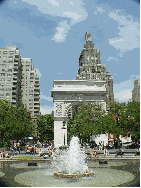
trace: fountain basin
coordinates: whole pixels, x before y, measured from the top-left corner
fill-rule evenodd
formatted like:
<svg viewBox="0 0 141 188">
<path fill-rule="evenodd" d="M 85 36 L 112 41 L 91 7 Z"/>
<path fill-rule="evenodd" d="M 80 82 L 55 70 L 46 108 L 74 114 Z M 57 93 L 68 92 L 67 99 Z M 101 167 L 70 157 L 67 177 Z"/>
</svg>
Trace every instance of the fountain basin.
<svg viewBox="0 0 141 188">
<path fill-rule="evenodd" d="M 80 174 L 68 174 L 58 173 L 60 172 L 56 173 L 55 171 L 54 175 L 57 177 L 62 178 L 68 178 L 81 177 L 85 177 L 92 176 L 95 174 L 92 172 Z"/>
</svg>

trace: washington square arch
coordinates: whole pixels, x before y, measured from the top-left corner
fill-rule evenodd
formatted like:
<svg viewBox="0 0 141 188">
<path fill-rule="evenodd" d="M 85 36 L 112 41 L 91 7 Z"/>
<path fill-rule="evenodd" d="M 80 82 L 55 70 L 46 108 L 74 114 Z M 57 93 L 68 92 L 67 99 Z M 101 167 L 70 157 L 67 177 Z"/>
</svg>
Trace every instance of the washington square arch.
<svg viewBox="0 0 141 188">
<path fill-rule="evenodd" d="M 91 34 L 88 32 L 86 32 L 85 37 L 85 44 L 83 49 L 80 54 L 79 59 L 79 66 L 78 73 L 75 80 L 55 80 L 53 83 L 53 88 L 51 91 L 51 96 L 53 97 L 54 107 L 54 147 L 58 147 L 67 143 L 67 120 L 75 114 L 78 110 L 81 104 L 90 103 L 97 103 L 101 105 L 102 109 L 106 111 L 106 100 L 113 100 L 113 80 L 110 72 L 106 72 L 106 65 L 101 64 L 100 57 L 100 51 L 94 48 L 94 44 L 91 40 Z M 62 121 L 65 122 L 65 127 L 66 129 L 62 129 L 63 125 Z"/>
</svg>

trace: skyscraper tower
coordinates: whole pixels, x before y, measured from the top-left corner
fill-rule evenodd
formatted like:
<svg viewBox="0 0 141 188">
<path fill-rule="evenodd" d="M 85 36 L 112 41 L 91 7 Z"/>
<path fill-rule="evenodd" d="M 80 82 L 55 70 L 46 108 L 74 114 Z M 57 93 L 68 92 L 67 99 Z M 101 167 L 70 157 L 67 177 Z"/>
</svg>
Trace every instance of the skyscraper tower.
<svg viewBox="0 0 141 188">
<path fill-rule="evenodd" d="M 113 89 L 113 79 L 111 78 L 111 74 L 110 72 L 106 72 L 106 66 L 105 64 L 101 64 L 100 57 L 100 52 L 99 50 L 94 48 L 94 43 L 92 42 L 92 38 L 90 32 L 86 32 L 85 37 L 85 43 L 84 47 L 79 56 L 79 66 L 78 73 L 76 77 L 76 80 L 101 80 L 106 81 L 106 89 L 108 93 L 108 99 L 109 101 L 113 101 L 114 100 Z"/>
</svg>

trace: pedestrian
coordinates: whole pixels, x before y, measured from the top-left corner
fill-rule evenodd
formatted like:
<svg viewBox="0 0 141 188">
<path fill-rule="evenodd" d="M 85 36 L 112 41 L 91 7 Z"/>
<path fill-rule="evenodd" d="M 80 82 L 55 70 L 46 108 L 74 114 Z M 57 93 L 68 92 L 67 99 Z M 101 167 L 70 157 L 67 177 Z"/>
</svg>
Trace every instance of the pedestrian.
<svg viewBox="0 0 141 188">
<path fill-rule="evenodd" d="M 93 156 L 97 157 L 97 152 L 95 147 L 93 151 L 92 158 Z"/>
<path fill-rule="evenodd" d="M 104 156 L 107 156 L 107 148 L 105 146 L 104 151 Z"/>
<path fill-rule="evenodd" d="M 0 157 L 3 158 L 3 154 L 1 150 L 0 151 Z"/>
<path fill-rule="evenodd" d="M 51 157 L 52 153 L 52 151 L 51 147 L 49 147 L 48 152 L 49 159 Z"/>
<path fill-rule="evenodd" d="M 40 153 L 38 153 L 40 157 L 43 155 L 42 150 L 41 152 L 41 148 L 39 152 Z"/>
</svg>

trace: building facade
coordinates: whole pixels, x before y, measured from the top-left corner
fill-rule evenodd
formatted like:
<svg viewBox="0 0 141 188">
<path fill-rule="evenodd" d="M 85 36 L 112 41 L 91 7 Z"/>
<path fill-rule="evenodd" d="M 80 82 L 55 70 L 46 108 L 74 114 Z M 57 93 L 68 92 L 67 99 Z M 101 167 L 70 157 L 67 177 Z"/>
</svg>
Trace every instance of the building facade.
<svg viewBox="0 0 141 188">
<path fill-rule="evenodd" d="M 136 79 L 134 82 L 134 87 L 132 91 L 132 100 L 140 102 L 140 79 Z"/>
<path fill-rule="evenodd" d="M 31 110 L 31 116 L 34 117 L 38 117 L 40 114 L 40 97 L 39 99 L 40 91 L 40 85 L 39 80 L 32 64 L 32 60 L 29 58 L 23 58 L 20 56 L 20 52 L 16 46 L 6 46 L 6 48 L 0 48 L 0 99 L 6 99 L 12 103 L 12 104 L 17 106 L 17 107 L 21 105 L 22 101 L 24 105 L 30 112 Z"/>
<path fill-rule="evenodd" d="M 86 32 L 85 37 L 85 43 L 84 47 L 79 56 L 79 66 L 78 73 L 76 77 L 76 80 L 92 80 L 96 81 L 97 80 L 106 81 L 106 89 L 108 93 L 108 99 L 109 101 L 113 101 L 114 100 L 113 89 L 113 80 L 110 72 L 106 72 L 106 66 L 105 64 L 101 64 L 100 57 L 100 52 L 99 50 L 94 48 L 94 43 L 92 42 L 92 38 L 90 33 L 88 32 Z"/>
<path fill-rule="evenodd" d="M 21 58 L 22 70 L 22 80 L 21 84 L 22 96 L 22 101 L 24 105 L 24 107 L 25 105 L 30 112 L 31 110 L 31 115 L 33 116 L 37 116 L 37 118 L 40 114 L 40 96 L 39 98 L 40 92 L 40 88 L 39 77 L 37 77 L 37 75 L 36 70 L 35 70 L 33 65 L 32 64 L 32 59 L 30 58 Z"/>
</svg>

